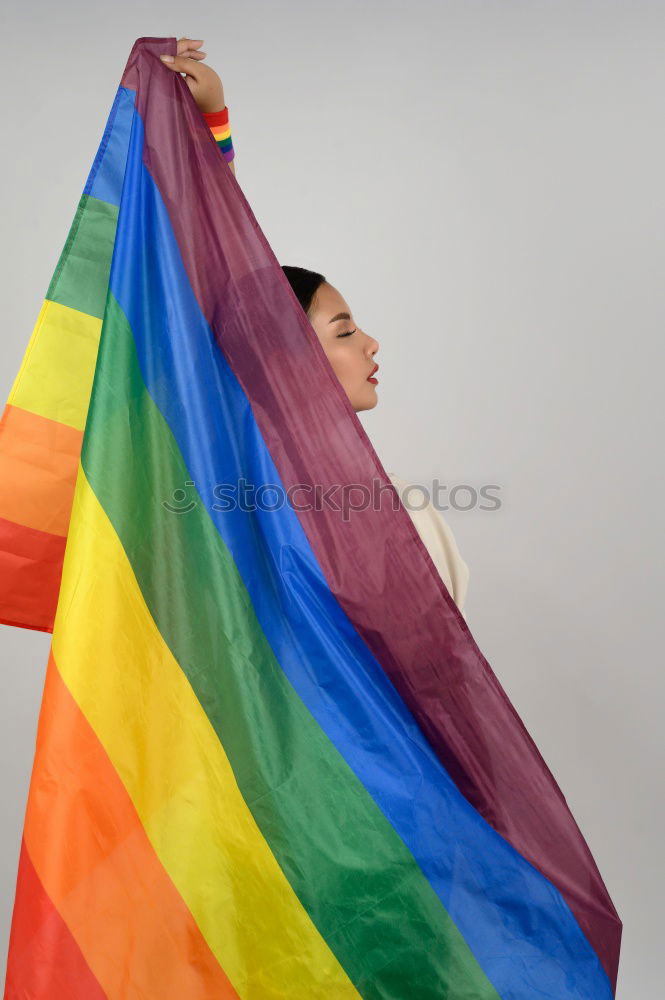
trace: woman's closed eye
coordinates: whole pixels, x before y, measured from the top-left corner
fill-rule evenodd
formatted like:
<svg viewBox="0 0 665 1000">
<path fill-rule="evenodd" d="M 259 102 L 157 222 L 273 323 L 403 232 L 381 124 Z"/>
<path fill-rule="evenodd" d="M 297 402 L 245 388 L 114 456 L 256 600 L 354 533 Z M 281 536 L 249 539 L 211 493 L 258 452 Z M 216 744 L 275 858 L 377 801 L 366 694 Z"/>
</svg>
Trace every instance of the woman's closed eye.
<svg viewBox="0 0 665 1000">
<path fill-rule="evenodd" d="M 336 335 L 339 337 L 346 337 L 356 332 L 357 327 L 356 329 L 353 330 Z"/>
</svg>

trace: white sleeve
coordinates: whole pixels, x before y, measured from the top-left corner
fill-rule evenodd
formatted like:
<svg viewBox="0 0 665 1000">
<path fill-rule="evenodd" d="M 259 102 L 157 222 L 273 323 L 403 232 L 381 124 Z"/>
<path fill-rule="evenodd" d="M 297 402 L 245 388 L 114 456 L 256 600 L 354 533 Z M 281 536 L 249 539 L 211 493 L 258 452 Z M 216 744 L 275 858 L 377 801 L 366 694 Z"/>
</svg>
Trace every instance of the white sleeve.
<svg viewBox="0 0 665 1000">
<path fill-rule="evenodd" d="M 468 566 L 462 558 L 451 529 L 441 514 L 430 501 L 422 510 L 410 509 L 407 505 L 410 497 L 403 492 L 410 485 L 393 473 L 388 473 L 407 511 L 441 578 L 466 621 L 463 608 L 466 598 L 470 573 Z M 416 502 L 414 494 L 412 502 Z"/>
</svg>

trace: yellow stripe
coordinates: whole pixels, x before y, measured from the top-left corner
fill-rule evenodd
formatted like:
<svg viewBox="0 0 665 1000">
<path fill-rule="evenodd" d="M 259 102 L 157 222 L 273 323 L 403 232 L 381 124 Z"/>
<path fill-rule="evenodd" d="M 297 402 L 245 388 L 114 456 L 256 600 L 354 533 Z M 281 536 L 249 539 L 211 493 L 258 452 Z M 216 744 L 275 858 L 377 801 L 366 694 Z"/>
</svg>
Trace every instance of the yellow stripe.
<svg viewBox="0 0 665 1000">
<path fill-rule="evenodd" d="M 225 752 L 186 677 L 166 645 L 148 609 L 122 545 L 79 465 L 72 517 L 53 638 L 53 651 L 62 677 L 100 739 L 130 795 L 156 853 L 187 904 L 210 947 L 241 997 L 263 998 L 355 998 L 359 995 L 307 914 L 273 856 L 241 794 Z"/>
<path fill-rule="evenodd" d="M 216 139 L 221 139 L 230 136 L 231 130 L 229 126 L 212 126 L 211 130 Z"/>
<path fill-rule="evenodd" d="M 100 319 L 55 302 L 44 300 L 21 365 L 8 399 L 10 404 L 81 430 L 85 428 L 102 324 Z"/>
</svg>

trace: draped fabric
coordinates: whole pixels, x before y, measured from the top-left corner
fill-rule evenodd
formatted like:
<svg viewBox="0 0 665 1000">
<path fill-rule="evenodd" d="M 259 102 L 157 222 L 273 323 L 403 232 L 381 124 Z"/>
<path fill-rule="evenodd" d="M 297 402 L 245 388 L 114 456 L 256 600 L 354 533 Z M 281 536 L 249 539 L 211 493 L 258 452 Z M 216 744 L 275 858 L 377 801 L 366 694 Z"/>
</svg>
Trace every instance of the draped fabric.
<svg viewBox="0 0 665 1000">
<path fill-rule="evenodd" d="M 614 995 L 622 925 L 564 797 L 451 598 L 182 78 L 161 66 L 159 53 L 176 51 L 175 39 L 141 38 L 132 49 L 92 170 L 4 415 L 0 445 L 2 535 L 0 616 L 5 623 L 52 632 L 18 871 L 5 994 L 9 998 L 399 998 L 600 1000 Z"/>
</svg>

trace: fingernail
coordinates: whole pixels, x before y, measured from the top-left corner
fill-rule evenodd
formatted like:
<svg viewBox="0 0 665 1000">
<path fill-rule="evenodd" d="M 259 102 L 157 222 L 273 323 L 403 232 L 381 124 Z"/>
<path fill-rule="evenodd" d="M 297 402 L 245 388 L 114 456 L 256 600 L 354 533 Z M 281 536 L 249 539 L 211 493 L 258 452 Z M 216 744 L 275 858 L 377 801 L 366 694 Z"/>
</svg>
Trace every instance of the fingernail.
<svg viewBox="0 0 665 1000">
<path fill-rule="evenodd" d="M 170 55 L 165 54 L 160 56 L 160 59 L 166 62 L 174 62 L 174 57 Z"/>
</svg>

